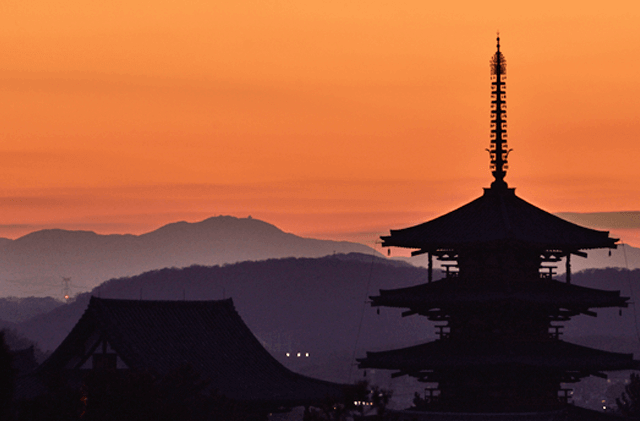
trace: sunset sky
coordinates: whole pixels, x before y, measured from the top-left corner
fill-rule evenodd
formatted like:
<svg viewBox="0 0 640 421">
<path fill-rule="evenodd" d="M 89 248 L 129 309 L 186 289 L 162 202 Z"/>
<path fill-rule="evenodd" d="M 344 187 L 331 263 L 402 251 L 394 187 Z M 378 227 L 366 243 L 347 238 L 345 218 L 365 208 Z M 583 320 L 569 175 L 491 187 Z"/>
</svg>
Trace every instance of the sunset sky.
<svg viewBox="0 0 640 421">
<path fill-rule="evenodd" d="M 286 231 L 305 236 L 373 242 L 378 235 L 430 219 L 478 197 L 491 181 L 488 156 L 490 97 L 489 59 L 495 50 L 496 31 L 500 30 L 502 50 L 507 58 L 507 91 L 510 168 L 506 180 L 519 196 L 550 212 L 607 212 L 640 210 L 640 3 L 633 1 L 446 2 L 322 1 L 29 0 L 3 0 L 0 9 L 0 237 L 14 238 L 41 228 L 89 229 L 101 233 L 142 233 L 179 220 L 196 221 L 220 214 L 263 219 Z M 640 221 L 613 230 L 623 240 L 640 247 Z"/>
</svg>

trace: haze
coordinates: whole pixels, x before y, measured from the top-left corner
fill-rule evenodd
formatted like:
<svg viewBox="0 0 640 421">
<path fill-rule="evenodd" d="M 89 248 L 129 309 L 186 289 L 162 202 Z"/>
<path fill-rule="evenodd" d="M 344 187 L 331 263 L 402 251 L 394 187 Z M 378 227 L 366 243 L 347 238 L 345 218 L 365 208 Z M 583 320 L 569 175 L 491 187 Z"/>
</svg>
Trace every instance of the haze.
<svg viewBox="0 0 640 421">
<path fill-rule="evenodd" d="M 101 2 L 72 1 L 9 1 L 0 5 L 0 188 L 1 236 L 14 238 L 40 228 L 90 229 L 100 233 L 142 233 L 177 220 L 197 221 L 218 214 L 256 217 L 300 235 L 371 242 L 380 234 L 432 218 L 477 197 L 491 181 L 488 165 L 490 86 L 488 61 L 495 49 L 495 32 L 499 29 L 506 58 L 510 161 L 507 181 L 524 198 L 550 212 L 615 212 L 640 210 L 639 121 L 640 75 L 640 5 L 632 2 L 540 2 L 524 5 L 508 2 L 394 2 L 280 1 L 189 2 L 136 0 Z M 640 222 L 635 218 L 623 227 L 598 227 L 640 246 Z"/>
</svg>

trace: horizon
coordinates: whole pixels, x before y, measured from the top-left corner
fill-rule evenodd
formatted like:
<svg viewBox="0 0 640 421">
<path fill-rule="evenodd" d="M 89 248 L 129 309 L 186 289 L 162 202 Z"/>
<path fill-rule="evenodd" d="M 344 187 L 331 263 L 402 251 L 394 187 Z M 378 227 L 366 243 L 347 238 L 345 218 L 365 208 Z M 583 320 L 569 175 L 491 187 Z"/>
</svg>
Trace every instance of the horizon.
<svg viewBox="0 0 640 421">
<path fill-rule="evenodd" d="M 152 232 L 168 225 L 184 222 L 191 224 L 196 224 L 212 218 L 225 217 L 231 217 L 239 219 L 254 219 L 274 226 L 284 232 L 296 235 L 300 237 L 334 241 L 346 241 L 366 245 L 381 253 L 386 253 L 385 249 L 381 247 L 380 236 L 389 234 L 389 230 L 349 231 L 334 231 L 304 232 L 300 233 L 289 231 L 272 221 L 249 215 L 242 216 L 238 215 L 219 214 L 206 216 L 200 219 L 188 220 L 173 220 L 144 230 L 138 226 L 139 231 L 135 232 L 127 231 L 124 225 L 119 231 L 111 224 L 104 228 L 104 231 L 89 224 L 78 224 L 42 226 L 19 226 L 14 228 L 16 232 L 22 232 L 11 237 L 0 235 L 2 239 L 16 240 L 39 231 L 50 230 L 57 230 L 91 232 L 100 235 L 132 235 L 137 236 Z M 591 213 L 558 213 L 556 216 L 585 227 L 602 231 L 608 231 L 610 237 L 619 239 L 618 245 L 626 244 L 640 249 L 640 229 L 634 223 L 633 217 L 640 212 L 635 211 L 621 212 Z M 410 256 L 410 251 L 391 247 L 395 256 Z M 628 214 L 634 214 L 630 219 Z M 402 226 L 401 229 L 409 226 Z"/>
</svg>

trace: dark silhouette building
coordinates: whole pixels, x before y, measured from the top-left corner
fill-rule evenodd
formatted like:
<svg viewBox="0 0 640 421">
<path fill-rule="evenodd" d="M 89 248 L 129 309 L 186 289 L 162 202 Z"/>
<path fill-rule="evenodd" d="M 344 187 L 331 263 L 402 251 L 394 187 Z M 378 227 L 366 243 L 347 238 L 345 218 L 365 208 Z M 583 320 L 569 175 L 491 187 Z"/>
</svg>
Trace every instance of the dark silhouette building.
<svg viewBox="0 0 640 421">
<path fill-rule="evenodd" d="M 312 378 L 292 372 L 277 361 L 260 343 L 239 316 L 231 299 L 215 301 L 147 301 L 91 298 L 87 310 L 63 342 L 37 370 L 33 377 L 46 384 L 53 378 L 64 378 L 68 384 L 81 385 L 85 377 L 92 372 L 150 372 L 160 377 L 166 376 L 186 366 L 200 377 L 209 395 L 219 396 L 258 411 L 269 412 L 288 409 L 297 406 L 319 406 L 329 400 L 342 401 L 349 387 Z M 40 389 L 39 394 L 48 393 Z"/>
<path fill-rule="evenodd" d="M 491 59 L 492 90 L 491 141 L 489 152 L 494 180 L 481 197 L 449 213 L 417 226 L 391 231 L 390 235 L 382 237 L 383 245 L 415 249 L 411 255 L 428 253 L 429 269 L 428 282 L 414 287 L 380 291 L 378 296 L 371 297 L 373 306 L 406 308 L 403 316 L 417 314 L 439 323 L 439 340 L 411 347 L 381 352 L 368 352 L 366 358 L 359 359 L 359 367 L 395 370 L 394 376 L 409 375 L 427 383 L 436 384 L 420 402 L 421 409 L 448 420 L 446 413 L 482 413 L 481 420 L 489 414 L 546 412 L 546 420 L 566 417 L 568 393 L 560 384 L 576 382 L 589 375 L 602 376 L 604 371 L 638 368 L 638 363 L 631 355 L 603 351 L 560 341 L 562 323 L 579 314 L 595 316 L 593 309 L 609 307 L 627 307 L 628 297 L 621 297 L 620 292 L 587 288 L 571 284 L 571 256 L 587 256 L 583 250 L 616 247 L 616 239 L 610 238 L 607 232 L 592 230 L 567 222 L 520 199 L 505 181 L 508 159 L 505 84 L 506 63 L 498 39 L 497 51 Z M 432 258 L 445 262 L 446 276 L 439 281 L 432 281 Z M 566 282 L 553 279 L 554 265 L 562 260 L 566 260 Z M 584 413 L 572 418 L 586 419 Z"/>
</svg>

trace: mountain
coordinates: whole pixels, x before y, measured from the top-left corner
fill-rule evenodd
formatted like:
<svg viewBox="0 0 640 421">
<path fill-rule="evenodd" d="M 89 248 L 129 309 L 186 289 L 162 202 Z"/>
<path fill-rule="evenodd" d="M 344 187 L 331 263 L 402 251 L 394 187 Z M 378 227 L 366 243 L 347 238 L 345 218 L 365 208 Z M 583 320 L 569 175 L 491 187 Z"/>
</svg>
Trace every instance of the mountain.
<svg viewBox="0 0 640 421">
<path fill-rule="evenodd" d="M 635 351 L 637 358 L 640 347 L 640 316 L 636 308 L 636 303 L 640 302 L 640 269 L 630 270 L 615 268 L 608 268 L 604 269 L 591 269 L 579 272 L 572 275 L 571 283 L 577 285 L 585 287 L 620 291 L 622 296 L 630 297 L 628 309 L 611 308 L 593 309 L 598 317 L 583 315 L 572 318 L 570 321 L 562 323 L 565 327 L 564 332 L 565 339 L 587 336 L 608 336 L 632 338 L 637 347 Z M 564 280 L 564 276 L 559 276 L 559 280 Z"/>
<path fill-rule="evenodd" d="M 434 324 L 419 316 L 402 317 L 402 309 L 381 308 L 379 314 L 368 302 L 369 296 L 378 294 L 378 290 L 416 285 L 426 281 L 426 270 L 371 255 L 351 254 L 326 256 L 321 258 L 288 258 L 246 262 L 210 267 L 196 266 L 155 270 L 131 277 L 109 280 L 90 292 L 79 295 L 76 300 L 13 326 L 17 333 L 37 343 L 42 350 L 53 350 L 65 337 L 85 311 L 91 294 L 105 298 L 188 300 L 218 299 L 231 297 L 240 315 L 252 331 L 274 356 L 292 369 L 329 380 L 345 382 L 358 372 L 353 367 L 354 358 L 365 355 L 365 351 L 374 351 L 408 346 L 436 338 Z M 590 344 L 609 349 L 640 354 L 637 316 L 633 303 L 640 301 L 640 270 L 596 269 L 575 274 L 571 282 L 582 286 L 621 291 L 624 296 L 631 297 L 629 309 L 596 309 L 597 317 L 579 316 L 564 324 L 563 338 L 571 342 Z M 311 357 L 296 358 L 298 352 Z M 441 278 L 439 270 L 434 278 Z M 370 371 L 369 378 L 376 374 Z"/>
<path fill-rule="evenodd" d="M 345 373 L 351 366 L 354 350 L 361 357 L 366 350 L 379 350 L 400 345 L 410 345 L 434 336 L 435 331 L 422 317 L 403 318 L 399 309 L 381 309 L 380 315 L 368 303 L 368 296 L 378 293 L 379 289 L 415 285 L 426 281 L 426 270 L 371 255 L 354 254 L 342 255 L 338 254 L 317 258 L 291 258 L 250 261 L 213 267 L 196 266 L 155 270 L 131 277 L 109 280 L 89 293 L 80 294 L 74 301 L 15 325 L 18 333 L 36 342 L 43 351 L 55 349 L 81 317 L 87 306 L 91 294 L 105 298 L 181 300 L 200 300 L 232 298 L 240 315 L 252 331 L 274 356 L 290 366 L 299 362 L 286 358 L 286 353 L 309 352 L 310 358 L 303 363 L 320 367 L 325 377 L 346 382 Z M 328 362 L 338 359 L 338 365 Z M 338 373 L 326 374 L 335 369 Z"/>
<path fill-rule="evenodd" d="M 336 253 L 357 252 L 367 254 L 376 253 L 372 248 L 356 243 L 311 239 L 284 232 L 271 224 L 256 219 L 219 216 L 195 223 L 175 222 L 143 235 L 102 235 L 89 231 L 73 231 L 54 229 L 37 231 L 14 240 L 2 239 L 0 243 L 0 296 L 10 296 L 63 297 L 62 277 L 71 277 L 71 294 L 89 290 L 107 279 L 135 275 L 146 271 L 167 267 L 184 267 L 196 264 L 203 265 L 219 265 L 243 261 L 287 257 L 319 257 Z"/>
<path fill-rule="evenodd" d="M 62 302 L 50 297 L 29 297 L 25 298 L 10 297 L 6 298 L 0 298 L 0 321 L 15 323 L 25 321 L 40 314 L 48 312 L 62 305 Z"/>
</svg>

